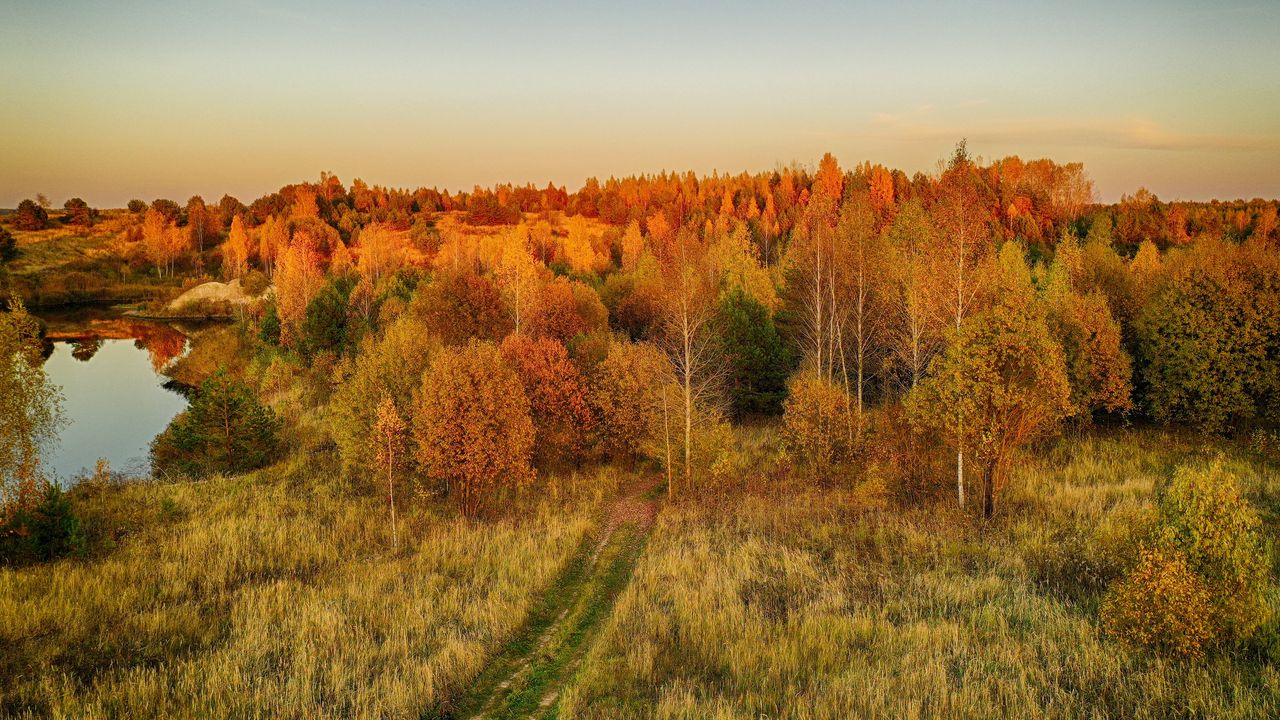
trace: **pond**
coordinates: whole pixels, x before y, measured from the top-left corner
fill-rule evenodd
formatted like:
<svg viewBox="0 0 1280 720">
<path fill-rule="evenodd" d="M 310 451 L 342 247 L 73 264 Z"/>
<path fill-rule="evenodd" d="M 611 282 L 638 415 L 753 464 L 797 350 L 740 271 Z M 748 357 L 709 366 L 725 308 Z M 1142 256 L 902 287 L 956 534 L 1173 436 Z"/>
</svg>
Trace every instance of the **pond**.
<svg viewBox="0 0 1280 720">
<path fill-rule="evenodd" d="M 84 472 L 92 472 L 99 458 L 107 458 L 113 471 L 137 475 L 149 474 L 148 445 L 188 403 L 182 394 L 166 386 L 167 378 L 160 372 L 187 349 L 187 333 L 171 324 L 122 317 L 106 311 L 79 311 L 75 313 L 39 314 L 48 326 L 48 337 L 52 342 L 52 352 L 44 365 L 51 382 L 61 387 L 64 396 L 63 415 L 66 422 L 59 435 L 59 443 L 45 458 L 46 469 L 65 485 Z"/>
</svg>

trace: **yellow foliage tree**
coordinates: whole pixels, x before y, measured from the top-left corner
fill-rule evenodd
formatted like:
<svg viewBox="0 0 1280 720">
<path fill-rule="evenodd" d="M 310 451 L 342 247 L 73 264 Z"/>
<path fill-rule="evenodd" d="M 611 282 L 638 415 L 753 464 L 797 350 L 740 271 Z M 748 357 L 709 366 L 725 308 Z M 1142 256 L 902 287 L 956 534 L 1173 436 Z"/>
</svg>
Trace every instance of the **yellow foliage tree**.
<svg viewBox="0 0 1280 720">
<path fill-rule="evenodd" d="M 358 254 L 358 269 L 361 275 L 369 279 L 375 287 L 386 277 L 396 272 L 404 263 L 405 245 L 405 233 L 380 223 L 376 223 L 365 227 L 359 233 L 357 250 Z"/>
<path fill-rule="evenodd" d="M 310 243 L 303 238 L 291 243 L 279 260 L 276 276 L 276 293 L 277 311 L 281 326 L 281 344 L 291 348 L 299 335 L 302 322 L 305 318 L 307 306 L 319 291 L 324 281 L 319 255 Z"/>
<path fill-rule="evenodd" d="M 745 224 L 735 222 L 729 231 L 717 234 L 711 245 L 712 266 L 718 268 L 722 274 L 721 297 L 728 297 L 739 289 L 771 312 L 776 311 L 780 304 L 776 286 L 769 272 L 760 261 L 757 248 L 751 240 L 749 231 Z"/>
<path fill-rule="evenodd" d="M 248 234 L 244 227 L 241 216 L 237 214 L 232 222 L 228 238 L 222 247 L 223 259 L 223 272 L 225 279 L 241 278 L 247 271 L 250 248 Z"/>
<path fill-rule="evenodd" d="M 906 403 L 914 424 L 939 430 L 950 447 L 973 449 L 983 470 L 983 514 L 989 518 L 994 512 L 995 498 L 1002 488 L 1016 450 L 1053 429 L 1073 410 L 1062 347 L 1050 336 L 1042 308 L 1037 301 L 1020 247 L 1007 242 L 1000 255 L 1000 265 L 996 279 L 997 301 L 994 307 L 972 316 L 962 324 L 943 356 L 936 361 L 929 377 L 912 391 Z"/>
</svg>

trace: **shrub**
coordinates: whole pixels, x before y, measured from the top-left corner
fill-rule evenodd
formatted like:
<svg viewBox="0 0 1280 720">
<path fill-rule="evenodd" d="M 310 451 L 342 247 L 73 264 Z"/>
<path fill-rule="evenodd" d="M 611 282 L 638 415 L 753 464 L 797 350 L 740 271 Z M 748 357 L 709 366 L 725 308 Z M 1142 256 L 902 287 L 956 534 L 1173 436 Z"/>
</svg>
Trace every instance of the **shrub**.
<svg viewBox="0 0 1280 720">
<path fill-rule="evenodd" d="M 242 288 L 244 292 L 253 297 L 259 297 L 270 287 L 270 279 L 261 271 L 255 269 L 247 273 L 242 280 Z"/>
<path fill-rule="evenodd" d="M 44 229 L 48 218 L 46 210 L 34 201 L 29 199 L 23 199 L 16 210 L 13 223 L 18 230 L 34 231 Z"/>
<path fill-rule="evenodd" d="M 4 228 L 0 228 L 0 262 L 5 262 L 15 257 L 17 253 L 16 240 L 10 232 Z"/>
<path fill-rule="evenodd" d="M 1209 590 L 1201 578 L 1189 568 L 1185 556 L 1175 548 L 1158 546 L 1143 548 L 1138 564 L 1122 579 L 1113 585 L 1102 605 L 1101 612 L 1105 632 L 1129 644 L 1185 657 L 1199 658 L 1216 634 Z"/>
<path fill-rule="evenodd" d="M 1178 469 L 1160 499 L 1159 506 L 1162 522 L 1161 537 L 1186 554 L 1188 567 L 1205 581 L 1210 593 L 1216 622 L 1227 641 L 1248 639 L 1267 619 L 1269 613 L 1265 595 L 1269 578 L 1269 571 L 1259 531 L 1261 522 L 1257 513 L 1240 494 L 1235 476 L 1218 461 L 1206 468 L 1185 467 Z"/>
<path fill-rule="evenodd" d="M 853 460 L 855 452 L 853 419 L 848 410 L 848 400 L 843 390 L 829 380 L 809 371 L 798 373 L 788 384 L 789 395 L 784 403 L 783 438 L 785 446 L 797 465 L 805 470 L 815 480 L 823 481 L 831 479 L 839 467 L 846 465 Z"/>
<path fill-rule="evenodd" d="M 1206 468 L 1185 467 L 1178 469 L 1159 499 L 1159 523 L 1140 552 L 1137 565 L 1109 590 L 1101 611 L 1105 631 L 1130 643 L 1173 654 L 1197 657 L 1208 647 L 1219 642 L 1240 642 L 1250 639 L 1269 618 L 1266 594 L 1270 575 L 1259 534 L 1260 517 L 1238 493 L 1235 477 L 1218 462 Z"/>
<path fill-rule="evenodd" d="M 530 464 L 534 435 L 529 401 L 515 372 L 505 365 L 495 345 L 472 340 L 464 347 L 443 349 L 434 359 L 424 376 L 415 403 L 412 433 L 417 444 L 416 458 L 427 476 L 444 484 L 448 493 L 456 497 L 464 514 L 474 516 L 491 506 L 495 497 L 530 482 L 535 474 Z"/>
<path fill-rule="evenodd" d="M 73 225 L 84 227 L 91 225 L 94 219 L 96 213 L 82 198 L 71 198 L 64 203 L 65 217 L 64 222 Z"/>
</svg>

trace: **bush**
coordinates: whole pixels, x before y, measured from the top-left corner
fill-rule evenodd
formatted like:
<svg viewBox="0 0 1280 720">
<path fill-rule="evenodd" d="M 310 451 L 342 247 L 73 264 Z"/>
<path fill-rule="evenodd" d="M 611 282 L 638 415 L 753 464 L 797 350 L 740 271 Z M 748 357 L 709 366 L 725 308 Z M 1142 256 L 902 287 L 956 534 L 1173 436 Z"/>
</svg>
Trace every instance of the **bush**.
<svg viewBox="0 0 1280 720">
<path fill-rule="evenodd" d="M 1188 567 L 1202 578 L 1209 589 L 1216 621 L 1226 640 L 1246 640 L 1267 620 L 1269 612 L 1265 596 L 1269 579 L 1269 570 L 1259 530 L 1261 522 L 1257 513 L 1240 494 L 1235 476 L 1218 461 L 1206 468 L 1183 467 L 1178 470 L 1160 498 L 1159 508 L 1162 521 L 1161 538 L 1186 554 Z"/>
<path fill-rule="evenodd" d="M 856 450 L 853 434 L 853 419 L 848 410 L 848 400 L 843 390 L 833 383 L 809 371 L 796 374 L 788 384 L 789 396 L 784 403 L 783 432 L 784 445 L 798 466 L 805 470 L 811 478 L 820 481 L 831 480 L 841 466 L 846 466 L 855 458 Z"/>
<path fill-rule="evenodd" d="M 259 297 L 270 287 L 270 280 L 262 271 L 254 269 L 247 273 L 242 280 L 242 288 L 244 292 L 253 297 Z"/>
<path fill-rule="evenodd" d="M 24 199 L 19 205 L 15 213 L 13 222 L 15 227 L 20 230 L 31 231 L 43 230 L 46 225 L 48 217 L 46 210 L 34 201 L 29 199 Z"/>
<path fill-rule="evenodd" d="M 1122 579 L 1113 585 L 1101 608 L 1104 632 L 1129 644 L 1185 657 L 1199 658 L 1217 633 L 1214 623 L 1210 593 L 1203 580 L 1189 568 L 1185 556 L 1173 547 L 1149 547 L 1142 550 L 1138 564 Z"/>
<path fill-rule="evenodd" d="M 49 484 L 39 502 L 30 508 L 19 508 L 6 523 L 0 526 L 0 564 L 18 565 L 51 560 L 71 555 L 81 556 L 85 553 L 86 539 L 81 522 L 74 513 L 66 496 L 57 485 Z"/>
<path fill-rule="evenodd" d="M 1239 493 L 1235 477 L 1218 462 L 1206 468 L 1179 468 L 1159 499 L 1159 523 L 1140 552 L 1138 564 L 1109 590 L 1101 612 L 1106 632 L 1133 644 L 1175 654 L 1198 658 L 1208 646 L 1221 642 L 1242 642 L 1251 638 L 1270 616 L 1266 598 L 1269 570 L 1259 534 L 1260 518 Z"/>
</svg>

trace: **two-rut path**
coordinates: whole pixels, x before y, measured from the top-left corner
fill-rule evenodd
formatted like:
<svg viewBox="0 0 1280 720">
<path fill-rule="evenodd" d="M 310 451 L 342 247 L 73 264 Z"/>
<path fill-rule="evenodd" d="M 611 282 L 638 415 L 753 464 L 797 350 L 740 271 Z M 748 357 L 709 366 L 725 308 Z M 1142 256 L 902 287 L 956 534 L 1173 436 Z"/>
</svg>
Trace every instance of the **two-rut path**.
<svg viewBox="0 0 1280 720">
<path fill-rule="evenodd" d="M 561 692 L 570 680 L 601 621 L 607 618 L 619 593 L 628 583 L 656 516 L 659 487 L 656 481 L 634 484 L 608 507 L 608 516 L 598 537 L 585 543 L 564 572 L 533 609 L 523 629 L 499 653 L 447 716 L 456 719 L 555 718 Z"/>
</svg>

